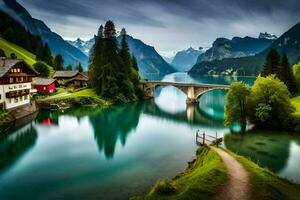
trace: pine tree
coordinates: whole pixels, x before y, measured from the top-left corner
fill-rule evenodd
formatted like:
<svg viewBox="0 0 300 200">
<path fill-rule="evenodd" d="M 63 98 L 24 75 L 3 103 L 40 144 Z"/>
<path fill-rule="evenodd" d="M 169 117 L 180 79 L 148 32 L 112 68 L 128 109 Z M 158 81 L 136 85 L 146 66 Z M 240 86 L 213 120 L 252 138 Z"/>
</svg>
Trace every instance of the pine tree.
<svg viewBox="0 0 300 200">
<path fill-rule="evenodd" d="M 6 55 L 3 49 L 0 48 L 0 57 L 6 57 Z"/>
<path fill-rule="evenodd" d="M 53 65 L 52 58 L 53 60 L 50 49 L 47 43 L 44 45 L 43 52 L 43 56 L 44 56 L 42 61 L 45 61 L 48 65 L 52 66 Z"/>
<path fill-rule="evenodd" d="M 54 70 L 63 70 L 64 68 L 64 61 L 63 57 L 59 54 L 57 55 L 56 55 L 53 62 L 53 66 Z"/>
<path fill-rule="evenodd" d="M 281 63 L 279 68 L 280 70 L 279 79 L 284 82 L 287 86 L 289 90 L 291 93 L 295 93 L 297 89 L 296 87 L 297 87 L 295 79 L 287 57 L 286 53 L 283 53 Z"/>
<path fill-rule="evenodd" d="M 135 100 L 137 99 L 136 94 L 136 85 L 139 86 L 139 76 L 137 72 L 134 68 L 126 39 L 126 32 L 124 28 L 122 31 L 122 36 L 121 49 L 118 48 L 118 43 L 116 37 L 116 32 L 114 23 L 112 21 L 108 21 L 105 25 L 103 30 L 103 26 L 100 26 L 97 36 L 95 36 L 95 43 L 92 49 L 90 57 L 89 66 L 89 77 L 90 85 L 95 88 L 96 92 L 100 95 L 106 98 L 114 99 L 116 101 L 123 102 Z"/>
<path fill-rule="evenodd" d="M 137 71 L 139 71 L 138 65 L 137 62 L 136 58 L 133 54 L 132 59 L 132 64 L 133 68 Z"/>
<path fill-rule="evenodd" d="M 72 65 L 69 64 L 66 68 L 66 71 L 72 71 L 73 69 Z"/>
<path fill-rule="evenodd" d="M 268 54 L 267 55 L 266 62 L 263 69 L 262 74 L 263 77 L 265 77 L 271 74 L 274 74 L 278 76 L 279 74 L 280 56 L 276 50 L 272 48 L 271 48 Z"/>
<path fill-rule="evenodd" d="M 80 62 L 78 62 L 76 69 L 77 70 L 80 72 L 83 72 L 83 68 Z"/>
</svg>

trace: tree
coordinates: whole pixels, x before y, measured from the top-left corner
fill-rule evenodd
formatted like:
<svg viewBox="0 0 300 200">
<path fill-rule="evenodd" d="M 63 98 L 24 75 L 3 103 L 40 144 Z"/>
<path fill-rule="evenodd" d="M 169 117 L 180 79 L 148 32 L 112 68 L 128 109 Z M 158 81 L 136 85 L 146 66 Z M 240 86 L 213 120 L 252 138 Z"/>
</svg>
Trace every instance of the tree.
<svg viewBox="0 0 300 200">
<path fill-rule="evenodd" d="M 126 39 L 126 30 L 122 28 L 122 40 L 120 46 L 120 50 L 117 40 L 116 35 L 115 24 L 111 21 L 107 21 L 104 27 L 100 26 L 97 36 L 95 36 L 95 43 L 91 51 L 90 59 L 89 64 L 89 79 L 90 85 L 94 88 L 98 94 L 106 98 L 112 99 L 118 102 L 126 102 L 138 99 L 136 94 L 139 91 L 135 89 L 139 86 L 139 76 L 137 72 L 133 67 L 131 56 L 129 52 L 129 48 Z"/>
<path fill-rule="evenodd" d="M 43 61 L 47 63 L 48 65 L 53 66 L 52 59 L 53 59 L 51 53 L 51 52 L 47 43 L 44 45 L 40 45 L 38 48 L 36 56 L 36 60 L 39 61 Z"/>
<path fill-rule="evenodd" d="M 252 123 L 259 127 L 267 128 L 271 129 L 286 128 L 291 117 L 292 112 L 294 112 L 294 108 L 291 104 L 290 99 L 290 94 L 286 85 L 282 82 L 274 75 L 269 75 L 271 76 L 263 77 L 259 76 L 256 80 L 251 90 L 249 98 L 249 118 Z"/>
<path fill-rule="evenodd" d="M 231 84 L 228 92 L 226 97 L 225 112 L 225 125 L 227 126 L 231 125 L 235 123 L 240 123 L 242 132 L 244 133 L 246 129 L 247 119 L 247 109 L 248 97 L 250 93 L 250 89 L 245 83 L 241 82 L 236 82 Z"/>
<path fill-rule="evenodd" d="M 297 64 L 293 65 L 292 69 L 293 73 L 297 86 L 297 89 L 299 92 L 300 88 L 300 62 Z"/>
<path fill-rule="evenodd" d="M 261 75 L 264 77 L 268 76 L 269 75 L 274 74 L 278 76 L 279 72 L 280 60 L 280 56 L 276 50 L 272 48 L 271 48 L 268 53 L 266 58 L 266 62 L 265 64 Z"/>
<path fill-rule="evenodd" d="M 80 62 L 78 62 L 78 64 L 76 68 L 79 72 L 83 72 L 83 68 Z"/>
<path fill-rule="evenodd" d="M 139 71 L 138 65 L 137 62 L 136 58 L 133 54 L 132 59 L 132 64 L 133 68 L 137 71 Z"/>
<path fill-rule="evenodd" d="M 6 55 L 3 49 L 0 48 L 0 57 L 6 57 Z"/>
<path fill-rule="evenodd" d="M 15 33 L 12 27 L 7 28 L 4 32 L 3 31 L 2 37 L 6 40 L 10 42 L 15 43 L 16 41 Z"/>
<path fill-rule="evenodd" d="M 116 37 L 116 31 L 115 26 L 113 22 L 109 20 L 109 21 L 106 22 L 104 29 L 104 38 L 109 39 L 115 39 Z"/>
<path fill-rule="evenodd" d="M 10 56 L 11 59 L 17 59 L 17 57 L 15 53 L 11 53 Z"/>
<path fill-rule="evenodd" d="M 53 66 L 54 70 L 64 70 L 64 60 L 62 56 L 63 55 L 57 54 L 59 55 L 56 55 L 53 62 Z"/>
<path fill-rule="evenodd" d="M 295 93 L 297 90 L 296 82 L 291 68 L 286 54 L 284 52 L 283 54 L 279 70 L 280 72 L 279 76 L 278 76 L 280 80 L 284 82 L 287 86 L 289 90 L 291 93 Z"/>
<path fill-rule="evenodd" d="M 72 65 L 69 64 L 66 68 L 66 71 L 72 71 L 73 69 Z"/>
<path fill-rule="evenodd" d="M 33 68 L 39 73 L 39 77 L 43 77 L 45 78 L 49 77 L 50 73 L 49 67 L 43 62 L 39 61 L 37 62 L 33 65 Z"/>
</svg>

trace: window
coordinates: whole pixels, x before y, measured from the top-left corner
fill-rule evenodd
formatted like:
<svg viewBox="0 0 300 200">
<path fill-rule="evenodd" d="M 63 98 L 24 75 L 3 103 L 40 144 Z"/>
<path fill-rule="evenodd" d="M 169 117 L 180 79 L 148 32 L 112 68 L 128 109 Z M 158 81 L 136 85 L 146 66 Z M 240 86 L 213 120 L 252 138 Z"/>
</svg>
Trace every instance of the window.
<svg viewBox="0 0 300 200">
<path fill-rule="evenodd" d="M 20 102 L 24 99 L 23 98 L 21 95 L 19 98 Z"/>
<path fill-rule="evenodd" d="M 14 102 L 17 103 L 18 103 L 18 98 L 14 98 Z"/>
<path fill-rule="evenodd" d="M 14 83 L 14 78 L 10 77 L 9 79 L 9 83 Z"/>
<path fill-rule="evenodd" d="M 8 103 L 11 103 L 11 98 L 8 98 Z"/>
<path fill-rule="evenodd" d="M 25 95 L 24 98 L 24 100 L 27 100 L 28 99 L 28 95 Z"/>
<path fill-rule="evenodd" d="M 17 72 L 19 73 L 20 72 L 20 68 L 17 68 Z"/>
</svg>

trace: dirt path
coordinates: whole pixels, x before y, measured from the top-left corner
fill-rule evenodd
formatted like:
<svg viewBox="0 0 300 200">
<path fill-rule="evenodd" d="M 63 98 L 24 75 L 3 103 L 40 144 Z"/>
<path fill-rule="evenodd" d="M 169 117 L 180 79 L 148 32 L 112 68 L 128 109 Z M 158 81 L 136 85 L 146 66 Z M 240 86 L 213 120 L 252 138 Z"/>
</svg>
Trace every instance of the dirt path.
<svg viewBox="0 0 300 200">
<path fill-rule="evenodd" d="M 248 173 L 242 165 L 233 157 L 221 149 L 213 147 L 210 147 L 214 150 L 220 155 L 228 171 L 228 180 L 223 187 L 220 192 L 216 195 L 214 199 L 217 200 L 250 200 L 251 198 L 250 184 L 249 175 Z"/>
</svg>

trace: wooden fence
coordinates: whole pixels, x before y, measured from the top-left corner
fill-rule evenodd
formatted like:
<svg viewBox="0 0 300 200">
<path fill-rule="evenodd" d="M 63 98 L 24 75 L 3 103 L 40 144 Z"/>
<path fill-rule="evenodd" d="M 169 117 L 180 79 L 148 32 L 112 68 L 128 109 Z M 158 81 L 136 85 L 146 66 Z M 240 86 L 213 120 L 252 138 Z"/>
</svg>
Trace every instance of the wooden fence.
<svg viewBox="0 0 300 200">
<path fill-rule="evenodd" d="M 200 146 L 208 145 L 213 144 L 213 145 L 217 145 L 217 147 L 222 143 L 223 139 L 222 137 L 218 137 L 218 135 L 217 131 L 215 136 L 208 135 L 205 131 L 202 133 L 200 133 L 200 130 L 197 130 L 196 135 L 196 144 Z"/>
</svg>

